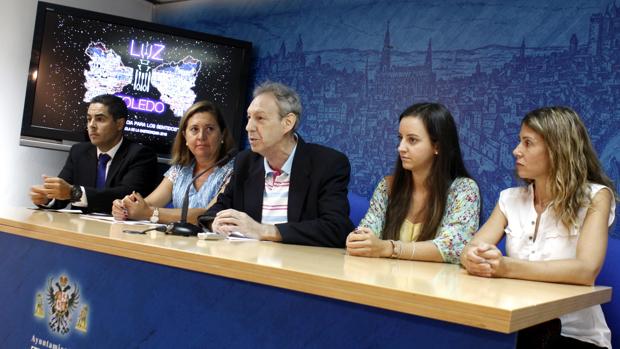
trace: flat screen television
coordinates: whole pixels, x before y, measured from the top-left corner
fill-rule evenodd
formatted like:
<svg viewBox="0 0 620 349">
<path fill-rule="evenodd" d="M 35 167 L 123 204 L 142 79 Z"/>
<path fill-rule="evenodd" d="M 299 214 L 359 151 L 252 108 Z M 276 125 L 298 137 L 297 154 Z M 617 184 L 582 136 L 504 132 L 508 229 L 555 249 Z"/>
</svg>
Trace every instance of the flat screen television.
<svg viewBox="0 0 620 349">
<path fill-rule="evenodd" d="M 94 96 L 106 93 L 118 95 L 128 105 L 129 115 L 125 129 L 125 136 L 151 147 L 163 158 L 167 158 L 181 117 L 186 109 L 198 100 L 207 99 L 217 104 L 221 109 L 237 144 L 241 144 L 251 51 L 251 43 L 243 41 L 83 10 L 42 2 L 38 2 L 33 44 L 21 132 L 21 144 L 67 150 L 72 143 L 88 140 L 86 129 L 86 114 L 88 103 Z"/>
</svg>

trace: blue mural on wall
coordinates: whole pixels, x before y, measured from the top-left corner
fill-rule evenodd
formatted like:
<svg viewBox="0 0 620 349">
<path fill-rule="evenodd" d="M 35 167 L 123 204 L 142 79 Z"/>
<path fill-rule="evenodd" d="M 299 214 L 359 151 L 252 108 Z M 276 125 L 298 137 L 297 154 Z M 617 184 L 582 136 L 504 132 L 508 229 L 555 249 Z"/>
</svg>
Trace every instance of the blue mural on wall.
<svg viewBox="0 0 620 349">
<path fill-rule="evenodd" d="M 590 1 L 585 6 L 582 1 L 564 0 L 541 1 L 527 0 L 506 2 L 490 1 L 382 1 L 342 0 L 305 2 L 276 0 L 256 2 L 248 1 L 209 4 L 190 2 L 158 8 L 154 19 L 161 23 L 251 41 L 255 48 L 253 73 L 256 84 L 265 80 L 281 81 L 295 87 L 302 97 L 304 112 L 300 133 L 308 141 L 329 145 L 348 154 L 352 167 L 351 190 L 369 198 L 378 180 L 391 172 L 396 156 L 398 114 L 409 104 L 424 101 L 440 101 L 450 109 L 457 120 L 467 166 L 480 185 L 484 201 L 484 218 L 488 217 L 502 189 L 516 185 L 512 152 L 517 142 L 520 120 L 527 111 L 546 105 L 569 105 L 583 117 L 606 171 L 620 185 L 620 136 L 618 132 L 620 89 L 620 7 L 607 0 Z M 620 234 L 617 224 L 613 235 Z"/>
</svg>

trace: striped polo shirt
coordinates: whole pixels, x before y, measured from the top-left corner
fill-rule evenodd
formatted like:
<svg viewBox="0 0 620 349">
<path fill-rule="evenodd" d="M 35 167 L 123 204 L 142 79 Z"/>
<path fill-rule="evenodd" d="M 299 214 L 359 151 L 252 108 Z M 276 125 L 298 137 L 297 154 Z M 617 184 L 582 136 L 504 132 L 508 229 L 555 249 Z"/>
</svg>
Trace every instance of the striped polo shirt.
<svg viewBox="0 0 620 349">
<path fill-rule="evenodd" d="M 263 199 L 262 216 L 261 223 L 274 225 L 287 222 L 288 198 L 290 183 L 290 176 L 294 157 L 297 145 L 295 145 L 290 155 L 283 165 L 280 171 L 273 170 L 264 158 L 265 178 L 265 182 Z"/>
</svg>

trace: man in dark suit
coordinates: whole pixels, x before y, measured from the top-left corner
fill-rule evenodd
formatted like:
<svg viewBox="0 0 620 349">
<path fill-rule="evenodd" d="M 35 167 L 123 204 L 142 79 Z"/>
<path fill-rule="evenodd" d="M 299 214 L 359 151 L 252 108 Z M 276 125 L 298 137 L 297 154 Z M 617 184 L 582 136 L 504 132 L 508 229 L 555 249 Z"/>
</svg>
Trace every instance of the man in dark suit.
<svg viewBox="0 0 620 349">
<path fill-rule="evenodd" d="M 86 212 L 97 212 L 110 213 L 113 199 L 122 197 L 135 191 L 147 195 L 155 188 L 159 181 L 157 169 L 157 158 L 155 153 L 147 147 L 123 138 L 123 131 L 128 114 L 127 107 L 121 98 L 111 95 L 101 95 L 92 99 L 87 112 L 87 128 L 90 141 L 76 144 L 71 147 L 67 160 L 58 177 L 44 176 L 44 184 L 31 187 L 30 196 L 34 204 L 51 208 L 63 208 L 70 202 L 73 207 L 81 209 Z"/>
<path fill-rule="evenodd" d="M 346 193 L 350 175 L 350 166 L 346 155 L 326 147 L 304 142 L 295 132 L 301 113 L 301 105 L 297 93 L 285 85 L 268 82 L 254 89 L 254 98 L 247 110 L 248 120 L 246 128 L 251 149 L 240 153 L 236 158 L 232 179 L 216 203 L 204 214 L 204 222 L 214 217 L 210 227 L 215 231 L 226 235 L 236 232 L 262 240 L 280 241 L 286 243 L 334 247 L 343 247 L 348 233 L 354 229 L 349 217 L 349 205 Z"/>
</svg>

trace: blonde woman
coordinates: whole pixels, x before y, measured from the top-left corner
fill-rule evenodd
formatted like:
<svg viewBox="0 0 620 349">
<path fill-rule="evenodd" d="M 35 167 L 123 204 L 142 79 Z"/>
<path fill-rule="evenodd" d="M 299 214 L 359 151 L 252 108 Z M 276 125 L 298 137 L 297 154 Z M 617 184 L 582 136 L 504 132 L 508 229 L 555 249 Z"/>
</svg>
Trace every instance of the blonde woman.
<svg viewBox="0 0 620 349">
<path fill-rule="evenodd" d="M 181 215 L 181 209 L 186 190 L 190 186 L 188 222 L 196 222 L 196 217 L 213 204 L 217 196 L 228 182 L 232 173 L 233 165 L 233 159 L 219 167 L 212 167 L 235 146 L 220 109 L 210 101 L 200 101 L 193 104 L 185 113 L 180 122 L 178 131 L 171 152 L 171 167 L 165 174 L 160 184 L 148 197 L 143 198 L 137 192 L 113 202 L 112 213 L 115 219 L 120 220 L 132 219 L 137 220 L 150 220 L 155 223 L 168 223 L 178 221 Z M 192 178 L 199 173 L 208 168 L 212 169 L 191 183 Z M 174 208 L 161 208 L 171 201 Z"/>
<path fill-rule="evenodd" d="M 613 184 L 603 171 L 582 121 L 574 111 L 566 107 L 546 107 L 529 112 L 522 121 L 518 145 L 513 151 L 517 175 L 526 182 L 527 186 L 507 189 L 501 192 L 498 203 L 488 220 L 463 251 L 461 262 L 470 274 L 486 277 L 501 277 L 553 282 L 589 285 L 593 284 L 603 264 L 606 252 L 608 229 L 614 218 L 616 195 Z M 536 339 L 535 331 L 519 333 L 518 346 L 546 343 L 550 347 L 611 347 L 610 332 L 599 305 L 562 316 L 560 337 L 560 321 L 546 323 L 543 338 Z M 506 256 L 495 246 L 500 240 L 506 232 Z M 557 327 L 557 336 L 550 335 L 552 327 Z"/>
</svg>

